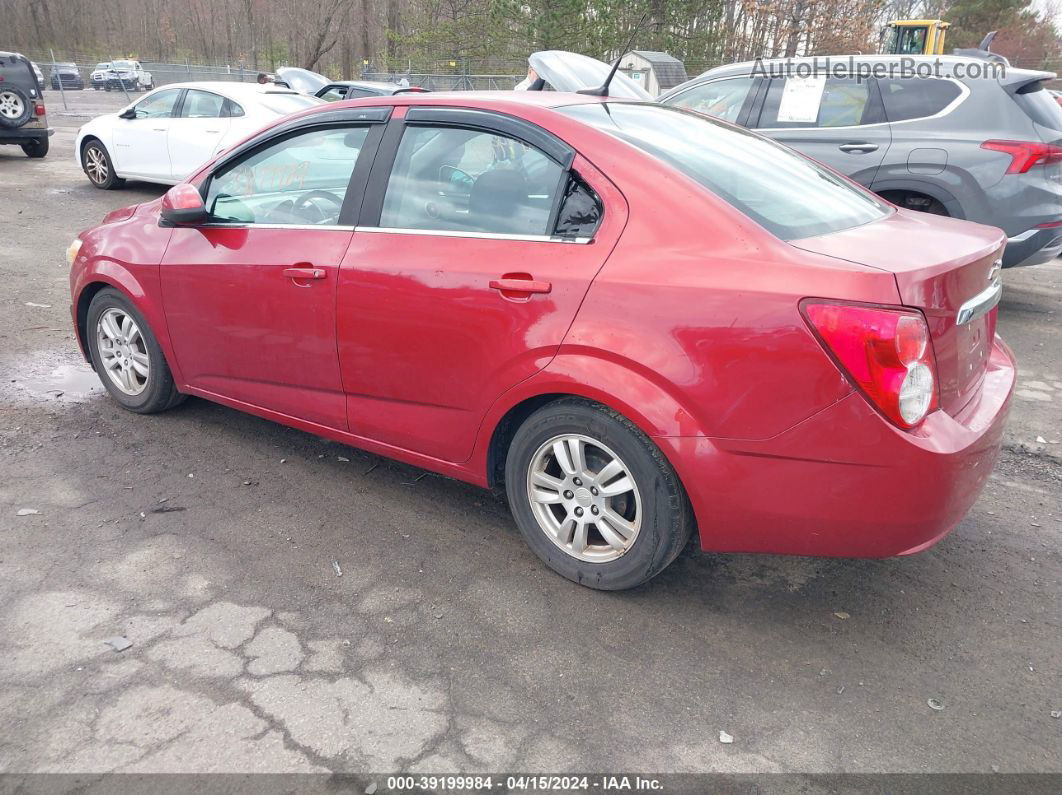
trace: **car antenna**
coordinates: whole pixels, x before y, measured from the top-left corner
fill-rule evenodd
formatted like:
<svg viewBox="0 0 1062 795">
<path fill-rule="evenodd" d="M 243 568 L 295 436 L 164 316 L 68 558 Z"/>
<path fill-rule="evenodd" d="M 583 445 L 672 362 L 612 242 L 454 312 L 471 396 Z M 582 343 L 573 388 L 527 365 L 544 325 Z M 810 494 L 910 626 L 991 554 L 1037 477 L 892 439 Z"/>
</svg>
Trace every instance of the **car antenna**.
<svg viewBox="0 0 1062 795">
<path fill-rule="evenodd" d="M 600 87 L 578 90 L 576 93 L 587 95 L 605 97 L 609 96 L 609 87 L 614 77 L 618 70 L 620 62 L 625 54 L 629 51 L 637 35 L 641 32 L 642 26 L 648 16 L 649 11 L 646 11 L 635 25 L 632 33 L 628 40 L 626 45 L 613 64 L 611 69 L 604 83 Z"/>
</svg>

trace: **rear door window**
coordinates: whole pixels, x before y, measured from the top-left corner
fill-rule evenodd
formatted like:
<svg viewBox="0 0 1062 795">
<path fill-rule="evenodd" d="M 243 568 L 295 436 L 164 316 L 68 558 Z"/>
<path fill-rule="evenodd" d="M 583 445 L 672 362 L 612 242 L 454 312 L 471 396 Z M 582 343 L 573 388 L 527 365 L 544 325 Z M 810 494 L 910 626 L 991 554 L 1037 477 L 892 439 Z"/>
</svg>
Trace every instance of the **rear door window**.
<svg viewBox="0 0 1062 795">
<path fill-rule="evenodd" d="M 807 77 L 792 76 L 772 79 L 756 127 L 764 129 L 793 128 L 824 128 L 856 126 L 884 121 L 884 116 L 870 80 L 856 78 L 814 75 Z"/>
<path fill-rule="evenodd" d="M 933 116 L 944 110 L 962 94 L 962 90 L 956 82 L 947 79 L 910 77 L 900 78 L 878 79 L 877 83 L 881 92 L 886 118 L 890 123 Z"/>
<path fill-rule="evenodd" d="M 732 122 L 737 122 L 741 111 L 755 82 L 755 77 L 745 77 L 725 78 L 702 83 L 667 99 L 664 104 L 685 108 Z"/>
<path fill-rule="evenodd" d="M 216 118 L 221 116 L 225 103 L 225 99 L 218 95 L 211 92 L 189 89 L 186 94 L 182 107 L 181 116 L 185 118 Z"/>
<path fill-rule="evenodd" d="M 553 206 L 561 188 L 562 167 L 536 148 L 510 137 L 480 130 L 450 127 L 410 126 L 405 130 L 387 186 L 380 226 L 390 228 L 537 236 L 548 235 Z"/>
</svg>

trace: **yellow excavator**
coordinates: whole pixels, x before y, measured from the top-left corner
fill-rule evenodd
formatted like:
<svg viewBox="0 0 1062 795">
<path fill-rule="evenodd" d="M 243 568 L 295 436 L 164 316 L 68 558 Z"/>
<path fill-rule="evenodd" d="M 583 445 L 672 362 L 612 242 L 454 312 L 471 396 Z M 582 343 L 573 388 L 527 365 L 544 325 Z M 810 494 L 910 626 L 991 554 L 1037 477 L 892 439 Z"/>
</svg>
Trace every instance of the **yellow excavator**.
<svg viewBox="0 0 1062 795">
<path fill-rule="evenodd" d="M 889 23 L 890 29 L 883 54 L 908 55 L 944 55 L 944 45 L 947 30 L 951 24 L 939 19 L 915 19 L 913 20 L 897 20 Z"/>
</svg>

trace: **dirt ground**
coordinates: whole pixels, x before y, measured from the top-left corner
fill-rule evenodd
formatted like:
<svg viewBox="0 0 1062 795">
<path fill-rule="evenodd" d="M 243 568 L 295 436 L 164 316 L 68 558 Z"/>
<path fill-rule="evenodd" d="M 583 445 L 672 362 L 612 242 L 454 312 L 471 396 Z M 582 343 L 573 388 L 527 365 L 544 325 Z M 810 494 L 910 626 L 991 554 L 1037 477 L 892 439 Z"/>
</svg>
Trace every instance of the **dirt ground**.
<svg viewBox="0 0 1062 795">
<path fill-rule="evenodd" d="M 71 333 L 65 248 L 78 231 L 96 223 L 110 209 L 156 197 L 162 188 L 135 183 L 112 193 L 93 189 L 72 158 L 75 128 L 91 115 L 117 106 L 118 97 L 90 92 L 70 93 L 67 114 L 56 92 L 46 95 L 56 133 L 47 160 L 28 160 L 16 147 L 0 147 L 0 277 L 4 283 L 0 327 L 0 771 L 610 771 L 693 772 L 1062 771 L 1062 555 L 1062 262 L 1007 272 L 999 329 L 1018 355 L 1022 371 L 1004 452 L 984 494 L 958 529 L 935 548 L 911 558 L 870 561 L 702 554 L 691 546 L 667 572 L 634 592 L 598 594 L 551 574 L 523 544 L 501 498 L 194 398 L 172 413 L 147 417 L 125 413 L 110 401 L 79 354 Z M 105 643 L 118 635 L 133 644 L 119 653 Z"/>
</svg>

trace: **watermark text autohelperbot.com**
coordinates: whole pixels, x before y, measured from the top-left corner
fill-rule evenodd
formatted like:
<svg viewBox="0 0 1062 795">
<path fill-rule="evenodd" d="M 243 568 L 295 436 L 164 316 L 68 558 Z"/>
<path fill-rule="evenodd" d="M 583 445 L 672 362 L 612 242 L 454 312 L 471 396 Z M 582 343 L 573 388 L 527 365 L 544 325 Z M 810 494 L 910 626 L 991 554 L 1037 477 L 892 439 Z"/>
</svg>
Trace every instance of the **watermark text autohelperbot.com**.
<svg viewBox="0 0 1062 795">
<path fill-rule="evenodd" d="M 1001 61 L 975 59 L 946 61 L 940 58 L 917 58 L 905 56 L 892 60 L 858 60 L 857 56 L 805 59 L 782 59 L 767 61 L 758 58 L 754 61 L 751 76 L 756 77 L 778 78 L 785 77 L 809 78 L 826 76 L 860 80 L 873 78 L 880 79 L 948 77 L 959 79 L 992 79 L 997 80 L 1006 76 L 1007 64 Z"/>
</svg>

